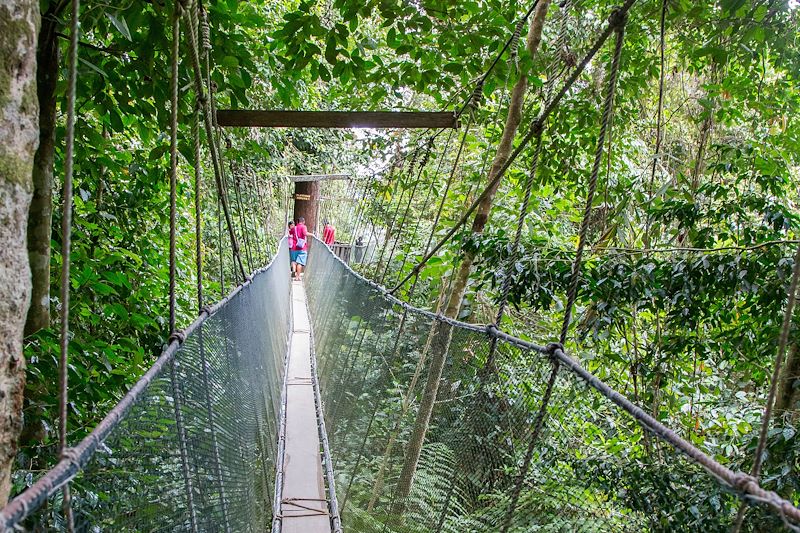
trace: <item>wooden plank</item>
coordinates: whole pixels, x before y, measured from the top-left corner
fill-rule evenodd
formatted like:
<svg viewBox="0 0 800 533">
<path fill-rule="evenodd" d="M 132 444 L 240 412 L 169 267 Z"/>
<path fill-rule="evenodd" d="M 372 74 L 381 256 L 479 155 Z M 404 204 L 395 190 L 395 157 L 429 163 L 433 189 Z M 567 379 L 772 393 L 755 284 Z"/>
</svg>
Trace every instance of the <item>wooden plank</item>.
<svg viewBox="0 0 800 533">
<path fill-rule="evenodd" d="M 291 350 L 287 364 L 287 386 L 285 452 L 283 467 L 284 472 L 280 506 L 282 533 L 331 533 L 320 452 L 320 445 L 311 369 L 310 348 L 311 344 L 309 319 L 304 288 L 301 281 L 293 281 L 292 286 L 292 333 Z"/>
<path fill-rule="evenodd" d="M 458 121 L 454 112 L 380 112 L 296 111 L 274 110 L 217 110 L 217 124 L 226 127 L 282 127 L 305 128 L 458 128 Z"/>
</svg>

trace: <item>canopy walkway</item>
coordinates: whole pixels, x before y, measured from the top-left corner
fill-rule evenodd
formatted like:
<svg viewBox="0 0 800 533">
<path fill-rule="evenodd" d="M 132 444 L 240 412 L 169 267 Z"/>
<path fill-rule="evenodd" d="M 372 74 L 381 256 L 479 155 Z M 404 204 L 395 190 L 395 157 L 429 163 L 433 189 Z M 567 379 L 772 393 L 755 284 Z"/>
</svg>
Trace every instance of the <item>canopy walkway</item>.
<svg viewBox="0 0 800 533">
<path fill-rule="evenodd" d="M 0 513 L 3 529 L 63 530 L 61 487 L 71 480 L 75 529 L 81 531 L 264 531 L 393 531 L 723 531 L 733 523 L 740 497 L 754 504 L 746 518 L 745 530 L 773 531 L 799 523 L 800 510 L 741 473 L 732 472 L 686 442 L 580 366 L 556 344 L 539 346 L 489 327 L 453 321 L 407 305 L 353 271 L 315 239 L 304 284 L 290 282 L 285 241 L 275 259 L 176 337 L 149 371 L 88 437 Z M 407 495 L 402 496 L 404 455 L 412 441 L 414 395 L 429 356 L 439 348 L 443 324 L 453 334 L 432 421 Z M 537 445 L 529 446 L 535 415 L 554 360 L 561 362 Z M 492 342 L 498 343 L 494 369 L 489 373 L 481 366 Z"/>
<path fill-rule="evenodd" d="M 611 117 L 627 14 L 635 0 L 625 0 L 598 31 L 596 39 L 579 47 L 580 59 L 549 82 L 546 98 L 518 144 L 492 173 L 488 185 L 433 247 L 441 203 L 420 262 L 390 291 L 354 272 L 317 239 L 312 242 L 305 282 L 290 282 L 287 244 L 283 239 L 271 264 L 247 277 L 226 198 L 222 162 L 213 128 L 219 127 L 208 70 L 208 27 L 198 3 L 176 4 L 173 27 L 170 157 L 170 340 L 156 362 L 92 432 L 73 448 L 66 443 L 70 214 L 63 219 L 61 387 L 60 461 L 0 511 L 2 530 L 154 531 L 399 532 L 660 531 L 724 531 L 743 523 L 745 532 L 800 528 L 800 508 L 760 486 L 757 478 L 722 466 L 582 367 L 563 347 L 575 298 L 591 209 Z M 483 200 L 494 194 L 503 175 L 532 142 L 533 153 L 507 269 L 513 269 L 549 116 L 612 34 L 614 47 L 583 216 L 559 341 L 541 345 L 507 334 L 494 325 L 467 324 L 413 306 L 391 295 L 412 278 L 412 294 L 421 269 L 472 217 Z M 196 216 L 195 231 L 199 316 L 186 330 L 176 330 L 176 213 L 178 142 L 178 63 L 181 17 L 185 17 L 197 108 L 193 126 Z M 241 285 L 214 306 L 203 305 L 200 119 L 205 126 L 218 197 Z M 456 116 L 440 116 L 435 123 L 453 128 L 464 113 L 467 123 L 441 200 L 447 195 L 487 77 L 507 49 L 512 56 L 533 4 Z M 71 205 L 78 2 L 73 3 L 64 204 Z M 258 116 L 227 115 L 228 121 L 253 126 L 312 119 L 260 111 Z M 512 277 L 506 276 L 496 323 L 501 325 Z M 325 116 L 326 125 L 364 125 L 351 117 Z M 383 263 L 388 237 L 377 262 L 384 279 L 398 242 Z M 433 147 L 434 133 L 418 166 L 421 175 Z M 418 176 L 409 193 L 404 219 L 420 181 Z M 403 200 L 401 194 L 387 235 L 391 233 Z M 430 187 L 425 204 L 436 196 Z"/>
</svg>

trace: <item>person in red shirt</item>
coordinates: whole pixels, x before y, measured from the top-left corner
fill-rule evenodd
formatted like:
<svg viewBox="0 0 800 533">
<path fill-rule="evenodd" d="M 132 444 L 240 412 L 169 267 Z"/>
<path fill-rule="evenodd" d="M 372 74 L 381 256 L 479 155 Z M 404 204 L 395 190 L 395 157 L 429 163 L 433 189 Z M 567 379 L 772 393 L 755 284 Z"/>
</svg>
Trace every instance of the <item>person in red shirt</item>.
<svg viewBox="0 0 800 533">
<path fill-rule="evenodd" d="M 323 241 L 326 245 L 330 246 L 334 244 L 335 240 L 335 228 L 327 221 L 325 221 L 323 231 Z"/>
<path fill-rule="evenodd" d="M 295 227 L 295 249 L 297 253 L 295 258 L 296 268 L 295 266 L 297 279 L 302 279 L 303 275 L 303 271 L 307 261 L 308 243 L 308 234 L 304 217 L 299 217 L 298 222 Z"/>
</svg>

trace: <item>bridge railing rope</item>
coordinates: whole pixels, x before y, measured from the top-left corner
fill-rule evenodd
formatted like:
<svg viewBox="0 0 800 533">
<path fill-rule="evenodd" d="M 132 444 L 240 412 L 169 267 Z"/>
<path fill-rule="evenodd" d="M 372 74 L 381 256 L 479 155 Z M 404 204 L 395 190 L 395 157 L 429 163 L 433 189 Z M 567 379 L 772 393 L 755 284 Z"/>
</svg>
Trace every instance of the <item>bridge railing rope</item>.
<svg viewBox="0 0 800 533">
<path fill-rule="evenodd" d="M 723 466 L 590 373 L 558 344 L 538 345 L 505 333 L 494 327 L 462 323 L 414 307 L 391 296 L 385 289 L 353 272 L 317 240 L 312 245 L 306 282 L 312 321 L 318 333 L 316 351 L 343 523 L 347 531 L 458 531 L 495 531 L 506 519 L 509 531 L 576 529 L 582 531 L 721 530 L 732 526 L 741 500 L 755 506 L 745 525 L 777 530 L 800 523 L 800 510 L 774 493 L 765 490 L 751 477 Z M 415 424 L 402 396 L 415 374 L 415 368 L 433 322 L 447 322 L 452 332 L 449 361 L 444 371 L 432 419 L 409 494 L 401 506 L 395 501 L 401 465 Z M 547 421 L 531 451 L 528 468 L 521 468 L 551 370 L 551 359 L 559 363 L 547 410 Z M 493 373 L 482 374 L 493 341 L 497 343 Z M 384 456 L 388 437 L 395 440 L 388 462 Z M 405 327 L 399 342 L 394 335 L 402 319 Z M 383 479 L 378 494 L 373 491 L 379 472 Z M 411 399 L 419 402 L 420 390 Z"/>
</svg>

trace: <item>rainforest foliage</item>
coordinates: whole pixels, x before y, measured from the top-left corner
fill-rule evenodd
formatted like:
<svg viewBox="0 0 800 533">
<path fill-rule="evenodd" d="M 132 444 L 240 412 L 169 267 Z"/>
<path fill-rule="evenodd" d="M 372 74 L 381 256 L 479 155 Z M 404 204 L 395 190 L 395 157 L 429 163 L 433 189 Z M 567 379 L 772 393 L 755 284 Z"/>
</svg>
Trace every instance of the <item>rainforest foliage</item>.
<svg viewBox="0 0 800 533">
<path fill-rule="evenodd" d="M 721 462 L 749 471 L 769 382 L 800 225 L 797 192 L 800 185 L 800 8 L 795 1 L 737 0 L 643 0 L 634 5 L 627 27 L 611 129 L 590 222 L 589 245 L 568 347 L 593 372 Z M 128 0 L 117 3 L 86 2 L 81 15 L 77 101 L 75 191 L 71 287 L 70 442 L 79 440 L 148 368 L 168 335 L 169 73 L 172 3 Z M 527 131 L 543 104 L 590 45 L 616 3 L 610 0 L 578 0 L 551 5 L 541 52 L 532 59 L 521 45 L 516 59 L 505 54 L 482 86 L 481 103 L 461 117 L 461 129 L 438 133 L 425 157 L 431 132 L 286 130 L 221 130 L 227 191 L 246 269 L 252 270 L 267 263 L 290 215 L 288 173 L 346 172 L 363 179 L 323 186 L 323 214 L 333 220 L 339 240 L 363 239 L 368 246 L 364 271 L 389 286 L 406 275 L 423 254 L 431 234 L 435 243 L 486 185 L 486 172 L 501 134 L 511 87 L 521 71 L 530 76 L 520 131 Z M 212 75 L 217 108 L 347 110 L 455 110 L 460 109 L 529 6 L 512 0 L 406 1 L 396 0 L 261 1 L 213 0 L 206 3 L 210 25 Z M 544 344 L 557 338 L 600 121 L 602 95 L 612 49 L 605 45 L 547 121 L 519 255 L 508 260 L 532 150 L 525 150 L 504 178 L 483 234 L 458 233 L 423 269 L 412 298 L 417 305 L 434 309 L 467 249 L 477 256 L 460 315 L 466 321 L 492 323 L 503 279 L 511 275 L 510 310 L 500 327 Z M 51 237 L 50 325 L 26 338 L 28 380 L 19 467 L 27 472 L 52 465 L 56 437 L 60 234 L 68 17 L 64 0 L 43 0 L 42 48 L 47 40 L 61 53 L 53 67 L 55 142 Z M 196 115 L 188 50 L 180 66 L 179 322 L 186 326 L 197 312 L 195 298 L 191 125 Z M 800 437 L 796 435 L 800 341 L 793 332 L 769 440 L 763 484 L 797 501 Z M 204 153 L 203 234 L 207 296 L 217 298 L 238 283 L 207 157 Z M 17 477 L 17 491 L 31 480 Z"/>
</svg>

